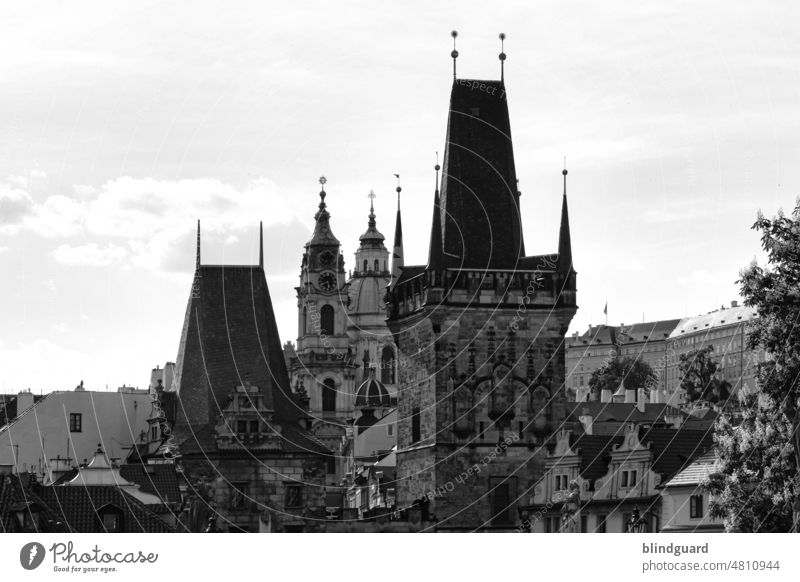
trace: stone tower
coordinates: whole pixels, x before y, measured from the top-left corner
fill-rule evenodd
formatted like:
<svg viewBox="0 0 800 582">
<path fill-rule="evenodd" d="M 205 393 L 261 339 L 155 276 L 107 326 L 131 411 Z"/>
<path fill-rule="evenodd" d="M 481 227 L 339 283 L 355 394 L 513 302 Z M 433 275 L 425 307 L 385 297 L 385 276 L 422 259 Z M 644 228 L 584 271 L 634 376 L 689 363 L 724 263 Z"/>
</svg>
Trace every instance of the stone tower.
<svg viewBox="0 0 800 582">
<path fill-rule="evenodd" d="M 441 183 L 437 170 L 428 264 L 420 266 L 404 266 L 391 291 L 389 324 L 398 348 L 399 363 L 397 479 L 398 509 L 425 499 L 439 530 L 511 530 L 520 522 L 516 508 L 532 495 L 534 483 L 541 477 L 546 448 L 565 420 L 564 337 L 576 310 L 576 276 L 573 269 L 565 188 L 558 253 L 526 257 L 524 246 L 505 81 L 457 79 L 454 72 Z"/>
<path fill-rule="evenodd" d="M 312 237 L 306 244 L 302 260 L 299 285 L 296 289 L 298 313 L 298 335 L 295 358 L 291 365 L 291 376 L 295 391 L 305 391 L 309 398 L 309 406 L 312 419 L 312 432 L 332 450 L 338 449 L 339 442 L 353 416 L 353 400 L 356 366 L 348 335 L 348 289 L 340 243 L 332 232 L 326 203 L 325 180 L 323 176 L 318 211 L 315 215 L 315 225 Z"/>
</svg>

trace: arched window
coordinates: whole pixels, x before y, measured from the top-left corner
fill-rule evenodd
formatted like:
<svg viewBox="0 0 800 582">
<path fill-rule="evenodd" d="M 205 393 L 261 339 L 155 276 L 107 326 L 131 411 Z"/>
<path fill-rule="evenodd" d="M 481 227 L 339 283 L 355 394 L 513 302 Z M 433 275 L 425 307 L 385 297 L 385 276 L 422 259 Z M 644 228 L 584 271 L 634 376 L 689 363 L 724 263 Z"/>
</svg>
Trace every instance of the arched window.
<svg viewBox="0 0 800 582">
<path fill-rule="evenodd" d="M 395 379 L 394 369 L 395 365 L 394 358 L 394 352 L 390 346 L 385 346 L 382 351 L 381 360 L 381 382 L 385 384 L 395 384 Z"/>
<path fill-rule="evenodd" d="M 378 258 L 377 260 L 376 258 L 374 261 L 374 269 L 376 272 L 380 271 L 379 262 Z"/>
<path fill-rule="evenodd" d="M 321 324 L 320 333 L 327 335 L 334 335 L 334 311 L 332 306 L 328 305 L 324 305 L 320 311 L 320 318 Z"/>
<path fill-rule="evenodd" d="M 323 412 L 335 412 L 336 408 L 336 389 L 334 380 L 329 378 L 323 382 L 322 391 L 322 408 Z"/>
<path fill-rule="evenodd" d="M 365 273 L 368 269 L 368 260 L 365 259 L 363 262 L 363 270 Z"/>
<path fill-rule="evenodd" d="M 302 317 L 302 326 L 300 335 L 304 335 L 306 334 L 308 329 L 307 324 L 307 307 L 303 306 Z"/>
</svg>

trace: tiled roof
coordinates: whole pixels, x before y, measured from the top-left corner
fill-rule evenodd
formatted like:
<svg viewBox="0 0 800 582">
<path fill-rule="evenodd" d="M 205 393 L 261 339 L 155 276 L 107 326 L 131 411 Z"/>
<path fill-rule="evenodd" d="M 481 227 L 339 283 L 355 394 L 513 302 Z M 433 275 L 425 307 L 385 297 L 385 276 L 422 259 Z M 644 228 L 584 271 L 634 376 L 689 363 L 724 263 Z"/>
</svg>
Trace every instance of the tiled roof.
<svg viewBox="0 0 800 582">
<path fill-rule="evenodd" d="M 687 486 L 691 486 L 698 485 L 707 475 L 713 471 L 716 458 L 714 450 L 710 450 L 703 454 L 688 466 L 663 485 L 664 487 Z"/>
<path fill-rule="evenodd" d="M 123 519 L 122 526 L 124 533 L 167 533 L 175 531 L 138 500 L 125 493 L 115 486 L 51 486 L 42 488 L 41 497 L 68 526 L 70 531 L 78 533 L 106 533 L 97 510 L 110 505 L 122 512 Z"/>
<path fill-rule="evenodd" d="M 27 475 L 16 474 L 0 477 L 0 533 L 9 533 L 21 531 L 18 526 L 15 513 L 20 509 L 29 508 L 38 510 L 40 515 L 38 522 L 33 524 L 33 530 L 44 533 L 54 533 L 66 531 L 60 518 L 33 489 L 42 489 L 37 485 L 31 487 L 23 483 L 23 479 L 27 479 Z"/>
<path fill-rule="evenodd" d="M 660 473 L 663 481 L 673 476 L 691 463 L 696 458 L 710 450 L 713 445 L 713 433 L 709 431 L 699 431 L 682 428 L 678 429 L 660 428 L 642 428 L 639 433 L 640 443 L 650 443 L 653 454 L 652 468 L 654 472 Z"/>
<path fill-rule="evenodd" d="M 181 498 L 178 475 L 174 464 L 127 464 L 120 466 L 120 476 L 128 481 L 139 485 L 142 492 L 157 496 L 165 503 L 181 503 Z"/>
</svg>

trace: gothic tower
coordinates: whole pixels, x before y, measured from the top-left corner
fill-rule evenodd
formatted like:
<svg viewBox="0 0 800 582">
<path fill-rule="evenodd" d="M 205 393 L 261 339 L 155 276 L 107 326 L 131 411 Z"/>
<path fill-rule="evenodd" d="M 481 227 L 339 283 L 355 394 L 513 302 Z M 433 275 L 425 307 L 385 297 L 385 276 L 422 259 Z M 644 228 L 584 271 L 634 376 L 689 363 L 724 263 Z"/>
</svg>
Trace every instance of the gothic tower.
<svg viewBox="0 0 800 582">
<path fill-rule="evenodd" d="M 426 498 L 429 512 L 437 516 L 437 530 L 508 530 L 520 523 L 516 506 L 532 492 L 533 485 L 542 475 L 545 450 L 565 419 L 564 337 L 576 310 L 576 278 L 572 263 L 565 194 L 558 254 L 526 256 L 525 252 L 505 81 L 460 79 L 455 76 L 456 50 L 441 184 L 437 165 L 428 265 L 404 266 L 390 293 L 389 326 L 397 343 L 399 362 L 397 481 L 398 509 Z"/>
<path fill-rule="evenodd" d="M 348 289 L 340 243 L 331 230 L 330 217 L 325 200 L 327 194 L 324 188 L 326 180 L 322 177 L 319 210 L 315 215 L 315 225 L 312 237 L 306 244 L 302 260 L 299 285 L 296 289 L 298 312 L 298 335 L 295 358 L 290 367 L 294 390 L 307 392 L 312 420 L 312 432 L 332 450 L 336 450 L 353 413 L 353 399 L 355 376 L 354 359 L 347 334 L 348 318 L 347 312 Z"/>
</svg>

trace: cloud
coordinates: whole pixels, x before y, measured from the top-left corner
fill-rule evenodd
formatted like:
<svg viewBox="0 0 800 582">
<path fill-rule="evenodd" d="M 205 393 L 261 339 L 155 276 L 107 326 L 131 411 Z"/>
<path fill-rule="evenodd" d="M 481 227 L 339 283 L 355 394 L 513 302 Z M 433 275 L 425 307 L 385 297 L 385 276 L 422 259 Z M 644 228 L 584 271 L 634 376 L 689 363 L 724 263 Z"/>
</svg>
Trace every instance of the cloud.
<svg viewBox="0 0 800 582">
<path fill-rule="evenodd" d="M 0 234 L 7 234 L 12 235 L 19 231 L 25 218 L 31 214 L 33 210 L 34 204 L 32 199 L 26 191 L 11 185 L 0 184 Z"/>
<path fill-rule="evenodd" d="M 109 243 L 104 247 L 100 247 L 95 242 L 79 246 L 61 245 L 53 251 L 52 256 L 55 261 L 63 265 L 70 266 L 100 267 L 109 265 L 120 262 L 128 253 L 124 248 Z"/>
<path fill-rule="evenodd" d="M 9 247 L 7 246 L 0 246 L 0 255 L 1 255 L 9 250 Z"/>
<path fill-rule="evenodd" d="M 25 221 L 27 227 L 36 234 L 46 238 L 75 236 L 83 231 L 83 223 L 85 219 L 86 209 L 85 204 L 63 195 L 49 196 L 42 204 L 35 204 L 30 215 Z"/>
<path fill-rule="evenodd" d="M 271 224 L 287 222 L 294 216 L 286 198 L 281 196 L 276 185 L 269 180 L 262 178 L 248 182 L 239 188 L 215 179 L 158 180 L 151 178 L 134 178 L 125 176 L 110 181 L 103 185 L 96 199 L 89 203 L 86 221 L 88 231 L 94 235 L 145 239 L 162 230 L 193 223 L 199 218 L 203 219 L 204 224 L 230 232 L 256 224 L 256 217 L 263 217 Z"/>
</svg>

